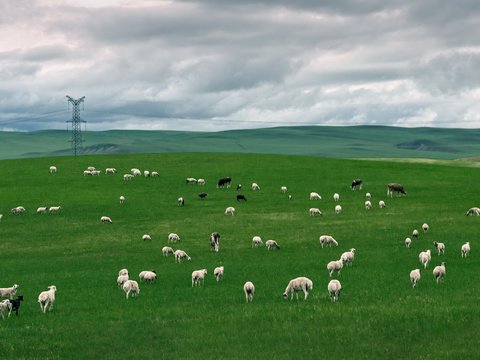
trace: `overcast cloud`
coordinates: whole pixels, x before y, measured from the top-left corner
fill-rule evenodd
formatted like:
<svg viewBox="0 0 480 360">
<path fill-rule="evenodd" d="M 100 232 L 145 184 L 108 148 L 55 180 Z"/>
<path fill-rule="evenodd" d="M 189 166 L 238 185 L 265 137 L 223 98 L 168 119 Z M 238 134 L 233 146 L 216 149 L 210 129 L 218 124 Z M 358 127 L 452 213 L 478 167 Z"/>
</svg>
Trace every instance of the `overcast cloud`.
<svg viewBox="0 0 480 360">
<path fill-rule="evenodd" d="M 66 129 L 72 114 L 66 96 L 76 99 L 86 96 L 80 112 L 90 131 L 122 129 L 213 131 L 217 130 L 297 125 L 374 125 L 480 128 L 480 2 L 473 0 L 426 0 L 418 1 L 350 0 L 322 1 L 318 0 L 236 1 L 224 0 L 172 1 L 136 0 L 16 0 L 0 2 L 0 130 L 29 131 L 43 129 Z"/>
</svg>

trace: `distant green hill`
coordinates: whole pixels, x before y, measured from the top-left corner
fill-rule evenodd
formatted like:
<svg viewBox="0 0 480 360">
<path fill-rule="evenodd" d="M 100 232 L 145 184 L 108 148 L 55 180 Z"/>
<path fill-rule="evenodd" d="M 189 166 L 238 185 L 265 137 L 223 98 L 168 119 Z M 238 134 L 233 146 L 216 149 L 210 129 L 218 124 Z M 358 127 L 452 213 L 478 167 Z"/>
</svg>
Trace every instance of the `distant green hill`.
<svg viewBox="0 0 480 360">
<path fill-rule="evenodd" d="M 84 154 L 158 153 L 187 152 L 279 154 L 343 158 L 421 158 L 450 160 L 454 159 L 473 158 L 480 155 L 480 129 L 403 128 L 379 126 L 327 127 L 311 126 L 303 126 L 209 132 L 112 130 L 99 132 L 83 132 L 84 146 Z M 59 156 L 71 156 L 70 138 L 72 132 L 65 130 L 46 130 L 33 132 L 0 132 L 0 159 Z"/>
</svg>

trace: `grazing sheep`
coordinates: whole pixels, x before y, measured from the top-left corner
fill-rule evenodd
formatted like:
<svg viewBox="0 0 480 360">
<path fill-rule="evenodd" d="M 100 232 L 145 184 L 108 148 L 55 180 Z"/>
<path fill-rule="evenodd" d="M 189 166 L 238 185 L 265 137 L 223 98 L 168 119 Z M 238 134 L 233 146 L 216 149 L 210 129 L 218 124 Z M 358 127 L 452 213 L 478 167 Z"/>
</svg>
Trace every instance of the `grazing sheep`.
<svg viewBox="0 0 480 360">
<path fill-rule="evenodd" d="M 114 168 L 106 168 L 105 173 L 106 174 L 112 174 L 117 173 L 117 170 Z"/>
<path fill-rule="evenodd" d="M 84 176 L 92 176 L 92 172 L 89 170 L 84 170 L 83 173 Z"/>
<path fill-rule="evenodd" d="M 119 289 L 123 289 L 123 286 L 126 281 L 129 280 L 129 275 L 127 274 L 125 275 L 119 275 L 117 278 L 117 284 L 119 288 Z"/>
<path fill-rule="evenodd" d="M 287 187 L 286 186 L 282 186 L 281 189 L 281 193 L 286 193 L 287 189 Z"/>
<path fill-rule="evenodd" d="M 431 251 L 429 248 L 428 250 L 420 253 L 419 255 L 419 259 L 420 263 L 424 266 L 425 270 L 427 268 L 428 264 L 431 260 Z"/>
<path fill-rule="evenodd" d="M 139 288 L 137 281 L 133 280 L 128 280 L 124 283 L 123 288 L 124 292 L 125 290 L 126 295 L 126 299 L 128 299 L 130 293 L 132 293 L 132 297 L 138 296 L 140 291 Z"/>
<path fill-rule="evenodd" d="M 155 271 L 147 271 L 144 275 L 144 282 L 147 283 L 152 283 L 157 279 L 157 275 Z"/>
<path fill-rule="evenodd" d="M 95 171 L 96 169 L 96 168 L 92 166 L 88 166 L 90 167 L 87 167 L 87 170 L 91 171 Z"/>
<path fill-rule="evenodd" d="M 356 251 L 353 247 L 349 250 L 351 251 L 345 252 L 341 255 L 341 259 L 347 266 L 348 268 L 348 265 L 353 266 L 353 264 L 354 256 Z"/>
<path fill-rule="evenodd" d="M 470 250 L 470 244 L 471 243 L 467 242 L 461 247 L 461 251 L 462 259 L 465 255 L 465 259 L 469 254 Z"/>
<path fill-rule="evenodd" d="M 305 300 L 307 299 L 308 295 L 308 291 L 313 289 L 313 282 L 309 279 L 305 277 L 297 277 L 299 278 L 292 279 L 287 286 L 284 293 L 283 294 L 284 299 L 288 299 L 288 298 L 291 293 L 291 300 L 293 300 L 294 293 L 296 295 L 298 301 L 298 293 L 299 291 L 303 291 L 305 295 Z"/>
<path fill-rule="evenodd" d="M 173 249 L 170 247 L 166 246 L 162 248 L 162 252 L 163 256 L 169 256 L 167 255 L 172 254 L 173 256 L 174 252 Z"/>
<path fill-rule="evenodd" d="M 390 194 L 391 199 L 393 196 L 393 192 L 397 192 L 397 197 L 402 193 L 405 198 L 406 194 L 406 193 L 402 185 L 396 183 L 392 183 L 387 185 L 387 198 Z"/>
<path fill-rule="evenodd" d="M 112 223 L 112 221 L 109 217 L 105 216 L 102 216 L 101 218 L 101 222 L 102 224 L 108 222 L 108 223 Z"/>
<path fill-rule="evenodd" d="M 184 204 L 184 199 L 183 197 L 179 197 L 177 201 L 177 205 L 179 206 L 183 206 Z"/>
<path fill-rule="evenodd" d="M 359 189 L 362 190 L 362 188 L 363 184 L 361 179 L 356 179 L 354 180 L 353 180 L 350 188 L 352 189 L 350 190 L 356 190 L 356 187 L 359 186 Z"/>
<path fill-rule="evenodd" d="M 340 214 L 342 211 L 342 207 L 340 205 L 336 205 L 335 208 L 335 212 L 336 214 Z"/>
<path fill-rule="evenodd" d="M 412 233 L 412 237 L 413 237 L 418 240 L 418 236 L 419 234 L 418 230 L 414 229 Z"/>
<path fill-rule="evenodd" d="M 385 202 L 382 200 L 380 201 L 379 202 L 379 207 L 381 208 L 385 208 L 386 206 Z"/>
<path fill-rule="evenodd" d="M 435 241 L 433 243 L 437 250 L 439 256 L 442 251 L 443 255 L 445 251 L 445 247 L 444 243 L 439 243 Z"/>
<path fill-rule="evenodd" d="M 445 265 L 446 267 L 446 262 L 442 262 L 440 266 L 436 266 L 433 271 L 433 275 L 434 275 L 436 279 L 436 280 L 437 285 L 440 279 L 443 284 L 444 280 L 444 277 L 446 272 Z"/>
<path fill-rule="evenodd" d="M 191 261 L 191 258 L 187 255 L 185 251 L 181 250 L 177 250 L 174 252 L 175 262 L 177 262 L 178 260 L 179 263 L 183 261 L 184 258 L 187 258 L 188 261 Z"/>
<path fill-rule="evenodd" d="M 54 166 L 50 166 L 50 173 L 56 173 L 57 172 L 57 168 Z"/>
<path fill-rule="evenodd" d="M 366 193 L 366 200 L 371 200 L 371 194 L 370 193 Z"/>
<path fill-rule="evenodd" d="M 145 234 L 142 236 L 142 240 L 145 241 L 150 241 L 152 240 L 150 236 L 151 235 Z"/>
<path fill-rule="evenodd" d="M 310 200 L 320 200 L 322 199 L 320 195 L 319 194 L 315 192 L 311 192 L 310 195 Z"/>
<path fill-rule="evenodd" d="M 288 195 L 288 200 L 292 200 L 292 196 L 290 195 Z"/>
<path fill-rule="evenodd" d="M 198 194 L 199 199 L 203 200 L 205 198 L 209 195 L 208 194 L 204 192 Z"/>
<path fill-rule="evenodd" d="M 124 181 L 128 180 L 128 181 L 132 179 L 134 176 L 131 174 L 125 174 L 124 177 Z"/>
<path fill-rule="evenodd" d="M 203 186 L 205 185 L 205 180 L 203 179 L 198 179 L 198 185 Z"/>
<path fill-rule="evenodd" d="M 0 302 L 0 313 L 2 317 L 3 320 L 4 318 L 4 312 L 8 307 L 9 309 L 11 308 L 11 304 L 10 300 L 7 299 L 2 302 Z"/>
<path fill-rule="evenodd" d="M 411 244 L 411 240 L 412 242 L 411 238 L 407 237 L 405 240 L 405 244 L 407 248 L 409 248 Z"/>
<path fill-rule="evenodd" d="M 57 213 L 61 208 L 61 206 L 53 206 L 49 208 L 49 212 L 52 213 Z"/>
<path fill-rule="evenodd" d="M 314 216 L 318 215 L 323 216 L 322 212 L 317 208 L 310 208 L 309 210 L 310 216 Z"/>
<path fill-rule="evenodd" d="M 252 282 L 249 281 L 244 284 L 244 290 L 246 298 L 246 299 L 247 304 L 250 300 L 251 303 L 253 300 L 254 295 L 255 291 L 255 288 Z"/>
<path fill-rule="evenodd" d="M 120 198 L 119 199 L 121 204 L 123 204 L 125 200 L 125 197 L 124 196 L 120 196 Z"/>
<path fill-rule="evenodd" d="M 145 276 L 149 273 L 151 273 L 156 274 L 156 270 L 150 270 L 152 271 L 147 270 L 149 271 L 143 271 L 139 273 L 139 278 L 141 282 L 146 282 Z"/>
<path fill-rule="evenodd" d="M 340 272 L 343 267 L 343 261 L 341 258 L 340 260 L 334 261 L 330 261 L 327 265 L 327 269 L 329 272 L 329 276 L 331 277 L 334 271 L 337 271 L 338 275 L 340 275 Z"/>
<path fill-rule="evenodd" d="M 200 282 L 201 280 L 203 285 L 204 283 L 204 278 L 206 273 L 207 275 L 207 270 L 205 269 L 201 269 L 203 270 L 197 270 L 192 272 L 192 288 L 194 285 L 196 286 L 200 284 Z"/>
<path fill-rule="evenodd" d="M 275 240 L 267 240 L 266 243 L 267 250 L 270 250 L 270 248 L 274 248 L 274 247 L 278 249 L 280 249 L 280 247 Z"/>
<path fill-rule="evenodd" d="M 129 273 L 127 269 L 121 269 L 119 272 L 119 276 L 122 275 L 129 275 Z"/>
<path fill-rule="evenodd" d="M 252 183 L 252 190 L 256 191 L 254 190 L 260 190 L 260 188 L 258 184 L 256 183 Z"/>
<path fill-rule="evenodd" d="M 243 200 L 241 201 L 247 201 L 247 200 L 244 195 L 236 195 L 236 197 L 237 201 Z"/>
<path fill-rule="evenodd" d="M 475 214 L 478 216 L 480 216 L 480 208 L 477 207 L 473 207 L 469 209 L 466 214 L 467 216 Z"/>
<path fill-rule="evenodd" d="M 214 271 L 214 275 L 216 279 L 217 283 L 220 279 L 223 281 L 224 270 L 224 266 L 219 266 L 221 267 L 216 267 Z"/>
<path fill-rule="evenodd" d="M 199 182 L 196 180 L 198 179 L 192 178 L 187 178 L 186 180 L 186 184 L 191 184 Z"/>
<path fill-rule="evenodd" d="M 16 299 L 13 299 L 9 300 L 11 305 L 10 307 L 9 316 L 10 317 L 11 312 L 14 311 L 15 311 L 17 316 L 18 316 L 18 311 L 21 304 L 21 301 L 23 301 L 23 295 L 19 295 Z"/>
<path fill-rule="evenodd" d="M 0 214 L 0 221 L 3 217 L 3 214 Z"/>
<path fill-rule="evenodd" d="M 342 289 L 341 284 L 338 280 L 334 279 L 330 281 L 327 288 L 330 296 L 331 302 L 335 302 L 338 301 L 341 289 Z"/>
<path fill-rule="evenodd" d="M 365 206 L 366 210 L 370 210 L 372 206 L 371 202 L 367 200 L 366 202 L 365 200 Z"/>
<path fill-rule="evenodd" d="M 421 269 L 415 269 L 410 272 L 410 280 L 413 288 L 415 288 L 418 284 L 419 278 L 420 280 L 421 274 L 420 276 Z"/>
<path fill-rule="evenodd" d="M 99 176 L 101 172 L 101 170 L 93 170 L 92 172 L 91 170 L 91 175 L 94 176 Z"/>
<path fill-rule="evenodd" d="M 22 206 L 17 206 L 19 207 L 12 208 L 11 211 L 13 215 L 17 214 L 21 214 L 21 213 L 25 212 L 25 208 Z"/>
<path fill-rule="evenodd" d="M 155 171 L 154 170 L 151 174 L 152 177 L 159 177 L 159 173 Z"/>
<path fill-rule="evenodd" d="M 143 175 L 142 174 L 140 170 L 135 168 L 134 168 L 132 169 L 131 170 L 131 171 L 134 177 L 139 176 Z"/>
<path fill-rule="evenodd" d="M 339 194 L 337 193 L 336 192 L 333 196 L 334 201 L 337 202 L 339 201 Z"/>
<path fill-rule="evenodd" d="M 177 243 L 175 242 L 180 241 L 180 238 L 178 234 L 174 233 L 170 233 L 168 236 L 168 240 L 167 242 L 168 244 L 171 240 L 172 243 Z"/>
<path fill-rule="evenodd" d="M 214 232 L 210 235 L 209 240 L 210 238 L 211 251 L 219 252 L 219 245 L 220 235 L 218 232 Z"/>
<path fill-rule="evenodd" d="M 0 288 L 0 298 L 6 298 L 13 299 L 13 297 L 16 293 L 19 286 L 20 285 L 15 284 L 11 287 L 7 288 Z"/>
<path fill-rule="evenodd" d="M 49 289 L 48 291 L 44 291 L 39 295 L 38 300 L 40 304 L 41 309 L 42 313 L 46 313 L 47 306 L 49 307 L 49 311 L 51 311 L 53 307 L 53 303 L 55 299 L 56 286 L 53 285 L 48 287 Z"/>
<path fill-rule="evenodd" d="M 37 209 L 37 213 L 46 213 L 47 207 L 40 207 Z"/>
<path fill-rule="evenodd" d="M 150 172 L 147 170 L 145 170 L 144 173 L 144 177 L 149 177 L 150 176 Z"/>
<path fill-rule="evenodd" d="M 333 244 L 336 246 L 338 246 L 338 242 L 331 236 L 327 235 L 323 235 L 319 237 L 319 240 L 322 247 L 323 248 L 324 243 L 327 247 L 327 245 L 331 247 L 332 243 Z"/>
<path fill-rule="evenodd" d="M 231 214 L 233 217 L 235 210 L 235 208 L 233 207 L 227 207 L 225 211 L 225 215 L 227 215 Z"/>
<path fill-rule="evenodd" d="M 254 236 L 252 240 L 252 248 L 254 247 L 261 246 L 259 247 L 263 246 L 263 243 L 260 237 L 258 236 Z"/>
<path fill-rule="evenodd" d="M 422 228 L 425 234 L 426 233 L 427 233 L 429 229 L 429 225 L 426 223 L 425 222 L 422 226 Z"/>
</svg>

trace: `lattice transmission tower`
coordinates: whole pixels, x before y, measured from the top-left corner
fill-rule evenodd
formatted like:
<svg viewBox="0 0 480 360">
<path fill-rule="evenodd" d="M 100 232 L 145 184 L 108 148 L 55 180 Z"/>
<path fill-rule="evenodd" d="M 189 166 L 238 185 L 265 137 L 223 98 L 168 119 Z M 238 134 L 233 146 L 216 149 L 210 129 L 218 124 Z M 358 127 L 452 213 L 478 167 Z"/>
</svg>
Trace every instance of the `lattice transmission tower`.
<svg viewBox="0 0 480 360">
<path fill-rule="evenodd" d="M 82 153 L 83 149 L 82 143 L 85 141 L 82 139 L 81 128 L 81 124 L 87 122 L 80 117 L 80 109 L 79 105 L 84 102 L 85 96 L 79 99 L 74 99 L 67 95 L 68 102 L 72 104 L 73 109 L 72 110 L 72 120 L 67 120 L 67 124 L 72 122 L 72 136 L 68 142 L 71 142 L 72 152 L 73 155 L 77 155 Z"/>
</svg>

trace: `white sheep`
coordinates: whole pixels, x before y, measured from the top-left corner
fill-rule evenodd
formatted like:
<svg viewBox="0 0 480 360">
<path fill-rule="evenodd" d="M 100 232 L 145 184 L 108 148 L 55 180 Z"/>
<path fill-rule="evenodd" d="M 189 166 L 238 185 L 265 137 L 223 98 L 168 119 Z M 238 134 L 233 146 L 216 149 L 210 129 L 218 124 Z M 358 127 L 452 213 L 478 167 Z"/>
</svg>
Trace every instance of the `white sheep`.
<svg viewBox="0 0 480 360">
<path fill-rule="evenodd" d="M 418 284 L 418 282 L 421 276 L 420 271 L 421 273 L 421 269 L 415 269 L 410 272 L 410 280 L 413 288 L 415 288 Z"/>
<path fill-rule="evenodd" d="M 16 293 L 19 286 L 20 285 L 15 284 L 11 287 L 7 288 L 0 288 L 0 298 L 6 298 L 13 299 L 13 297 Z"/>
<path fill-rule="evenodd" d="M 263 246 L 263 242 L 261 238 L 258 236 L 254 236 L 252 240 L 252 248 L 254 247 L 261 246 L 259 247 Z"/>
<path fill-rule="evenodd" d="M 442 251 L 443 255 L 445 251 L 445 247 L 444 243 L 439 243 L 435 241 L 433 243 L 437 250 L 439 256 Z"/>
<path fill-rule="evenodd" d="M 101 223 L 107 223 L 105 222 L 112 223 L 112 220 L 109 218 L 111 217 L 103 216 L 101 218 Z"/>
<path fill-rule="evenodd" d="M 214 275 L 216 279 L 217 283 L 220 279 L 223 281 L 224 270 L 224 266 L 219 266 L 221 267 L 216 267 L 214 270 Z"/>
<path fill-rule="evenodd" d="M 203 179 L 198 179 L 198 185 L 203 186 L 205 186 L 205 180 Z"/>
<path fill-rule="evenodd" d="M 150 172 L 147 170 L 145 170 L 144 173 L 144 177 L 149 177 L 150 176 Z"/>
<path fill-rule="evenodd" d="M 418 237 L 419 233 L 417 229 L 414 229 L 412 233 L 412 237 L 415 237 L 413 238 L 418 239 Z"/>
<path fill-rule="evenodd" d="M 343 267 L 343 263 L 344 263 L 342 259 L 335 261 L 330 261 L 327 265 L 327 269 L 329 272 L 329 276 L 331 277 L 334 271 L 337 271 L 337 274 L 340 275 L 340 272 Z"/>
<path fill-rule="evenodd" d="M 419 256 L 419 260 L 420 262 L 424 267 L 426 269 L 428 265 L 431 260 L 431 251 L 429 248 L 428 250 L 420 253 Z"/>
<path fill-rule="evenodd" d="M 379 203 L 379 207 L 381 208 L 385 208 L 386 206 L 385 202 L 382 200 L 380 200 Z"/>
<path fill-rule="evenodd" d="M 356 250 L 353 248 L 351 248 L 350 251 L 345 252 L 341 255 L 341 259 L 347 266 L 348 268 L 348 265 L 353 266 L 354 255 L 355 255 Z"/>
<path fill-rule="evenodd" d="M 337 202 L 339 201 L 339 194 L 337 193 L 336 192 L 333 196 L 334 201 Z"/>
<path fill-rule="evenodd" d="M 53 285 L 48 287 L 49 289 L 48 291 L 44 291 L 39 295 L 38 300 L 40 304 L 41 309 L 42 313 L 46 313 L 47 306 L 49 307 L 49 311 L 51 311 L 53 307 L 53 303 L 55 299 L 56 286 Z"/>
<path fill-rule="evenodd" d="M 21 213 L 25 212 L 25 208 L 22 206 L 18 206 L 16 207 L 11 209 L 11 211 L 13 215 L 17 214 L 21 214 Z"/>
<path fill-rule="evenodd" d="M 177 201 L 177 205 L 179 206 L 183 206 L 184 204 L 184 199 L 183 197 L 179 197 Z"/>
<path fill-rule="evenodd" d="M 56 173 L 57 172 L 57 168 L 54 166 L 50 166 L 50 173 Z"/>
<path fill-rule="evenodd" d="M 258 184 L 256 183 L 252 183 L 252 190 L 256 191 L 254 190 L 260 190 L 260 188 Z"/>
<path fill-rule="evenodd" d="M 318 215 L 323 216 L 322 212 L 317 208 L 310 208 L 309 210 L 310 216 L 314 216 Z"/>
<path fill-rule="evenodd" d="M 335 213 L 337 214 L 341 214 L 342 210 L 342 207 L 340 205 L 336 205 L 335 208 Z"/>
<path fill-rule="evenodd" d="M 40 207 L 38 208 L 37 209 L 37 213 L 46 213 L 47 207 Z"/>
<path fill-rule="evenodd" d="M 198 183 L 197 179 L 190 177 L 188 178 L 186 178 L 186 184 L 189 184 Z"/>
<path fill-rule="evenodd" d="M 142 174 L 140 170 L 135 168 L 133 168 L 132 170 L 131 168 L 132 175 L 136 177 L 137 176 L 141 176 Z"/>
<path fill-rule="evenodd" d="M 112 174 L 117 173 L 117 170 L 114 168 L 106 168 L 105 173 L 108 174 Z"/>
<path fill-rule="evenodd" d="M 134 176 L 131 174 L 125 174 L 124 177 L 124 181 L 128 181 L 132 179 Z"/>
<path fill-rule="evenodd" d="M 124 275 L 129 275 L 129 274 L 128 270 L 124 268 L 125 269 L 121 269 L 119 272 L 119 276 Z"/>
<path fill-rule="evenodd" d="M 101 172 L 101 170 L 93 170 L 92 172 L 91 170 L 91 175 L 94 176 L 99 176 Z"/>
<path fill-rule="evenodd" d="M 92 176 L 92 172 L 89 170 L 84 170 L 83 173 L 84 176 Z"/>
<path fill-rule="evenodd" d="M 366 198 L 367 200 L 371 200 L 371 195 L 368 191 L 366 194 Z"/>
<path fill-rule="evenodd" d="M 119 288 L 119 289 L 123 289 L 123 286 L 126 281 L 129 280 L 129 275 L 127 274 L 123 275 L 119 275 L 117 278 L 117 284 Z"/>
<path fill-rule="evenodd" d="M 270 248 L 275 248 L 280 249 L 280 247 L 275 240 L 267 240 L 266 243 L 267 250 L 270 250 Z"/>
<path fill-rule="evenodd" d="M 235 210 L 235 208 L 233 207 L 227 207 L 225 211 L 225 215 L 227 215 L 231 214 L 233 217 Z"/>
<path fill-rule="evenodd" d="M 427 233 L 429 229 L 429 225 L 426 223 L 425 222 L 422 226 L 422 228 L 425 234 L 426 233 Z"/>
<path fill-rule="evenodd" d="M 470 250 L 470 244 L 471 243 L 467 242 L 461 247 L 461 251 L 462 259 L 465 255 L 465 259 L 469 254 Z"/>
<path fill-rule="evenodd" d="M 122 194 L 122 197 L 121 195 L 119 199 L 121 204 L 123 204 L 125 200 L 125 198 Z"/>
<path fill-rule="evenodd" d="M 145 241 L 150 241 L 152 240 L 150 235 L 146 234 L 145 233 L 142 237 L 142 240 Z"/>
<path fill-rule="evenodd" d="M 87 170 L 91 171 L 95 171 L 96 169 L 96 168 L 92 166 L 88 166 L 90 167 L 87 167 Z"/>
<path fill-rule="evenodd" d="M 287 187 L 286 186 L 282 186 L 281 189 L 281 193 L 286 193 L 287 189 Z"/>
<path fill-rule="evenodd" d="M 191 258 L 187 255 L 185 251 L 181 250 L 177 250 L 174 252 L 175 262 L 177 262 L 178 260 L 179 263 L 183 261 L 184 258 L 187 258 L 188 261 L 191 261 Z"/>
<path fill-rule="evenodd" d="M 405 244 L 407 248 L 409 248 L 411 244 L 412 241 L 411 238 L 407 237 L 405 240 Z"/>
<path fill-rule="evenodd" d="M 143 279 L 145 283 L 152 283 L 157 279 L 157 275 L 155 271 L 147 271 L 144 275 Z"/>
<path fill-rule="evenodd" d="M 338 280 L 334 279 L 328 283 L 328 287 L 327 288 L 330 296 L 331 302 L 336 302 L 338 299 L 340 294 L 341 288 L 342 290 L 341 284 Z"/>
<path fill-rule="evenodd" d="M 248 281 L 244 284 L 244 292 L 246 297 L 246 301 L 248 304 L 249 300 L 251 303 L 253 300 L 254 295 L 255 291 L 255 288 L 252 282 Z"/>
<path fill-rule="evenodd" d="M 466 214 L 467 216 L 475 214 L 475 215 L 480 216 L 480 208 L 476 207 L 473 207 L 469 209 Z"/>
<path fill-rule="evenodd" d="M 206 273 L 207 275 L 207 270 L 205 269 L 201 269 L 203 270 L 197 270 L 192 272 L 192 288 L 194 285 L 196 286 L 200 284 L 200 282 L 201 280 L 203 285 L 204 283 L 204 278 Z"/>
<path fill-rule="evenodd" d="M 167 243 L 169 243 L 171 241 L 173 243 L 177 243 L 175 242 L 180 241 L 180 238 L 178 234 L 174 233 L 170 233 L 168 237 L 168 239 Z"/>
<path fill-rule="evenodd" d="M 151 174 L 152 177 L 159 177 L 159 173 L 155 171 L 154 170 Z"/>
<path fill-rule="evenodd" d="M 4 314 L 3 314 L 6 309 L 11 309 L 11 305 L 12 307 L 10 300 L 7 299 L 2 302 L 0 302 L 0 313 L 2 317 L 3 320 L 4 318 Z M 9 317 L 10 315 L 11 310 L 9 313 Z"/>
<path fill-rule="evenodd" d="M 0 221 L 3 217 L 3 214 L 0 214 Z"/>
<path fill-rule="evenodd" d="M 372 206 L 371 202 L 368 200 L 366 201 L 365 202 L 365 206 L 366 210 L 370 210 Z"/>
<path fill-rule="evenodd" d="M 311 192 L 310 195 L 310 200 L 320 200 L 322 199 L 320 195 L 319 194 L 315 192 Z"/>
<path fill-rule="evenodd" d="M 61 208 L 61 206 L 53 206 L 49 208 L 49 212 L 52 213 L 57 213 Z"/>
<path fill-rule="evenodd" d="M 305 295 L 305 300 L 307 299 L 308 295 L 308 291 L 313 289 L 313 282 L 309 279 L 305 277 L 297 277 L 299 278 L 292 279 L 287 286 L 284 293 L 283 294 L 284 299 L 288 299 L 288 298 L 291 293 L 291 300 L 293 300 L 294 293 L 296 295 L 298 301 L 298 293 L 299 291 L 303 291 Z"/>
<path fill-rule="evenodd" d="M 130 293 L 132 293 L 132 297 L 138 296 L 140 291 L 137 281 L 133 280 L 126 280 L 123 286 L 123 290 L 124 290 L 126 294 L 126 298 L 128 299 Z"/>
<path fill-rule="evenodd" d="M 336 246 L 338 246 L 338 242 L 331 236 L 327 235 L 323 235 L 319 237 L 319 240 L 322 247 L 322 249 L 324 245 L 332 247 L 330 246 L 333 244 Z"/>
<path fill-rule="evenodd" d="M 173 249 L 170 247 L 166 246 L 162 248 L 162 252 L 163 256 L 169 256 L 167 255 L 172 254 L 173 256 L 174 252 Z"/>
<path fill-rule="evenodd" d="M 440 266 L 436 266 L 433 271 L 433 275 L 434 275 L 436 279 L 436 280 L 437 285 L 440 279 L 443 284 L 444 280 L 444 277 L 446 272 L 445 265 L 446 267 L 446 263 L 444 262 L 442 262 Z"/>
</svg>

